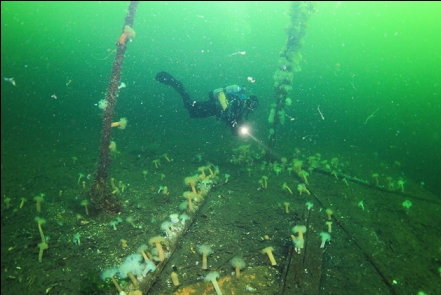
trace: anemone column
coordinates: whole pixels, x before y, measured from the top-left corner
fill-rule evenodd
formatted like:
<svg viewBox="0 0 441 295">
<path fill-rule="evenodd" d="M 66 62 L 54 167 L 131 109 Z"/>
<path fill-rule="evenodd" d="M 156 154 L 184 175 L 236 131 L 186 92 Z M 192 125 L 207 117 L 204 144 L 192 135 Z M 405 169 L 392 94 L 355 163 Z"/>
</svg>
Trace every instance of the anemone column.
<svg viewBox="0 0 441 295">
<path fill-rule="evenodd" d="M 307 23 L 311 14 L 314 10 L 314 6 L 312 2 L 308 1 L 293 1 L 290 5 L 290 14 L 291 22 L 287 30 L 287 40 L 285 45 L 279 55 L 279 65 L 274 75 L 274 93 L 275 103 L 272 107 L 268 120 L 270 124 L 269 145 L 268 156 L 271 161 L 271 153 L 276 143 L 276 135 L 278 126 L 284 123 L 285 114 L 284 110 L 287 98 L 292 89 L 292 85 L 294 73 L 301 71 L 299 64 L 302 58 L 300 50 L 304 42 L 304 37 L 306 34 Z"/>
<path fill-rule="evenodd" d="M 116 99 L 119 91 L 118 86 L 126 49 L 127 38 L 125 36 L 128 27 L 132 29 L 135 14 L 137 9 L 138 1 L 131 1 L 127 13 L 121 36 L 125 37 L 118 39 L 123 41 L 116 43 L 116 54 L 113 62 L 110 80 L 106 94 L 106 98 L 108 105 L 104 111 L 102 133 L 100 147 L 100 153 L 95 180 L 89 193 L 92 201 L 98 209 L 108 212 L 120 212 L 120 204 L 115 194 L 112 194 L 106 182 L 109 175 L 110 165 L 111 164 L 109 147 L 111 135 L 111 125 L 114 112 L 114 107 L 116 103 Z"/>
</svg>

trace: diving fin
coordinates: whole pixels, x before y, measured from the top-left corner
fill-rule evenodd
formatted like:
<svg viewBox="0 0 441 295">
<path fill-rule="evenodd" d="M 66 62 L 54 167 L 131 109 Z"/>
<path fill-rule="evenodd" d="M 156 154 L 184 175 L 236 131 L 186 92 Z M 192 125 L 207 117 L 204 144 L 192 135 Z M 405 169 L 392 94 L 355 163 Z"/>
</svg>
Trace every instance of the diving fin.
<svg viewBox="0 0 441 295">
<path fill-rule="evenodd" d="M 187 109 L 191 107 L 192 102 L 191 101 L 190 96 L 181 82 L 177 80 L 170 74 L 164 71 L 157 73 L 155 79 L 161 83 L 168 85 L 175 89 L 180 95 L 183 99 L 184 105 Z"/>
<path fill-rule="evenodd" d="M 188 95 L 182 83 L 174 78 L 172 75 L 164 71 L 157 73 L 155 79 L 161 83 L 168 85 L 172 87 L 182 96 L 188 96 Z"/>
<path fill-rule="evenodd" d="M 155 79 L 160 82 L 167 85 L 174 85 L 176 82 L 175 78 L 170 74 L 164 71 L 157 73 Z"/>
</svg>

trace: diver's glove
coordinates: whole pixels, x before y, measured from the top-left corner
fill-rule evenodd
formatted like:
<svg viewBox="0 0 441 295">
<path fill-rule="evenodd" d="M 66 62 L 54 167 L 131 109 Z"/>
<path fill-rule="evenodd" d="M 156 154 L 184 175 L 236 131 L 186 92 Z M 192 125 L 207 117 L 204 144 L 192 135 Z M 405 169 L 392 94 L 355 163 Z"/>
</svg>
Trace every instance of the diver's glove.
<svg viewBox="0 0 441 295">
<path fill-rule="evenodd" d="M 230 128 L 232 135 L 236 136 L 239 135 L 240 127 L 241 129 L 242 124 L 240 124 L 235 120 L 228 122 L 228 124 L 230 127 Z"/>
</svg>

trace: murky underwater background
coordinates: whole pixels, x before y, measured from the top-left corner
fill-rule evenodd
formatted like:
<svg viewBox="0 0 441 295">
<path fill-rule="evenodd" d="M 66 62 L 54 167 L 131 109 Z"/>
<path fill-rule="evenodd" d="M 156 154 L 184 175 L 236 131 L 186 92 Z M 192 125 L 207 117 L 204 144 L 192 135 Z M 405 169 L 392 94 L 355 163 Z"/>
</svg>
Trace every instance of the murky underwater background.
<svg viewBox="0 0 441 295">
<path fill-rule="evenodd" d="M 231 211 L 227 201 L 236 196 L 241 204 L 252 203 L 258 211 L 270 204 L 283 213 L 283 203 L 291 197 L 280 187 L 285 181 L 295 189 L 299 180 L 285 172 L 259 171 L 263 160 L 253 156 L 253 162 L 235 163 L 231 161 L 239 146 L 250 145 L 251 155 L 258 154 L 268 142 L 268 115 L 273 102 L 273 76 L 278 65 L 279 53 L 286 41 L 285 29 L 289 22 L 289 2 L 140 2 L 134 24 L 136 36 L 128 45 L 121 79 L 127 86 L 120 91 L 115 110 L 115 119 L 126 117 L 129 123 L 125 130 L 113 130 L 112 137 L 119 151 L 112 164 L 111 177 L 124 182 L 129 188 L 121 197 L 125 204 L 122 217 L 132 216 L 147 229 L 160 235 L 159 223 L 176 209 L 186 188 L 182 180 L 208 162 L 219 166 L 221 178 L 212 192 L 212 207 L 223 221 L 245 210 Z M 90 224 L 81 225 L 75 215 L 85 213 L 80 203 L 96 171 L 102 123 L 102 112 L 96 104 L 104 97 L 109 80 L 114 52 L 129 2 L 2 2 L 1 67 L 2 197 L 2 293 L 16 294 L 21 287 L 40 293 L 51 286 L 50 294 L 92 294 L 84 287 L 84 276 L 96 277 L 100 281 L 100 271 L 112 266 L 113 256 L 103 257 L 102 252 L 111 251 L 120 261 L 136 249 L 140 232 L 128 227 L 126 234 L 114 232 L 107 223 L 115 218 L 94 213 L 83 218 Z M 286 123 L 278 129 L 278 139 L 274 154 L 276 158 L 303 159 L 306 166 L 307 158 L 320 152 L 322 159 L 338 158 L 341 172 L 374 184 L 373 174 L 379 174 L 381 185 L 387 186 L 387 177 L 404 181 L 406 190 L 415 196 L 430 196 L 433 211 L 414 217 L 418 221 L 439 217 L 437 225 L 421 227 L 439 233 L 441 155 L 440 42 L 439 33 L 441 4 L 436 2 L 318 2 L 309 21 L 302 52 L 301 71 L 295 74 L 291 98 L 293 103 L 286 108 Z M 252 137 L 233 137 L 224 125 L 213 118 L 194 120 L 189 118 L 180 98 L 175 92 L 153 80 L 158 71 L 168 71 L 181 80 L 194 99 L 206 100 L 210 90 L 230 84 L 246 85 L 247 92 L 259 96 L 260 107 L 249 117 Z M 44 258 L 41 264 L 37 262 L 39 237 L 34 218 L 39 215 L 47 220 L 44 226 L 52 240 Z M 334 189 L 333 177 L 311 176 L 311 190 L 318 196 Z M 349 187 L 342 193 L 356 203 L 370 198 L 363 189 Z M 432 245 L 431 271 L 436 276 L 441 254 L 439 241 Z M 266 173 L 275 185 L 264 191 L 265 197 L 253 198 L 260 187 L 258 181 Z M 63 283 L 38 277 L 37 272 L 51 273 L 56 269 L 62 269 Z M 33 198 L 41 193 L 45 194 L 42 213 L 37 215 Z M 120 249 L 119 240 L 129 236 L 134 240 L 131 250 Z M 79 246 L 71 241 L 76 232 L 90 239 Z M 168 200 L 156 192 L 163 184 L 171 188 Z M 279 254 L 290 258 L 286 241 L 280 245 Z M 78 260 L 81 276 L 67 275 Z M 383 204 L 392 207 L 397 203 L 401 214 L 402 197 Z M 295 218 L 289 221 L 288 233 L 280 233 L 280 239 L 289 238 L 289 228 L 297 223 Z M 280 216 L 262 227 L 283 223 L 284 216 Z M 151 161 L 162 158 L 162 166 L 157 169 Z M 413 285 L 412 294 L 427 287 Z M 228 186 L 224 180 L 224 174 L 232 175 Z M 267 263 L 251 255 L 261 267 Z M 28 199 L 23 208 L 19 208 L 22 197 Z M 291 207 L 298 201 L 301 207 L 305 200 L 291 200 Z M 168 162 L 163 158 L 165 152 L 174 161 Z M 103 249 L 102 242 L 106 240 L 113 240 Z M 244 246 L 242 255 L 253 252 Z M 10 198 L 9 209 L 3 200 Z M 87 262 L 79 259 L 87 254 Z M 257 240 L 267 232 L 261 231 Z"/>
</svg>

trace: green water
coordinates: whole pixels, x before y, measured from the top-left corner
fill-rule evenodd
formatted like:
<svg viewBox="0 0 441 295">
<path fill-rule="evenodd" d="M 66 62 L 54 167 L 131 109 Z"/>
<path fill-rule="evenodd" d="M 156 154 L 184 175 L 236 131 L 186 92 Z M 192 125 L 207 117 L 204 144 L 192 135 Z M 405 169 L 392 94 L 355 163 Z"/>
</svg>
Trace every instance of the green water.
<svg viewBox="0 0 441 295">
<path fill-rule="evenodd" d="M 98 157 L 103 114 L 97 105 L 105 96 L 117 41 L 121 33 L 129 2 L 3 2 L 1 12 L 2 265 L 2 292 L 14 294 L 21 292 L 41 293 L 51 287 L 51 294 L 90 294 L 97 292 L 102 270 L 115 264 L 148 238 L 159 233 L 159 221 L 164 221 L 182 199 L 183 180 L 208 161 L 220 167 L 222 177 L 229 172 L 232 180 L 217 187 L 202 218 L 210 220 L 216 211 L 225 231 L 229 221 L 239 219 L 243 209 L 231 209 L 232 202 L 253 205 L 249 212 L 263 212 L 290 199 L 295 214 L 300 214 L 304 196 L 289 195 L 279 188 L 286 180 L 294 189 L 301 179 L 260 169 L 263 159 L 252 158 L 250 166 L 231 164 L 232 149 L 250 144 L 253 154 L 268 143 L 268 114 L 274 101 L 273 76 L 278 66 L 279 53 L 286 43 L 286 29 L 289 19 L 289 2 L 139 2 L 133 28 L 137 35 L 128 43 L 121 79 L 127 86 L 121 89 L 115 109 L 115 121 L 125 116 L 129 123 L 125 130 L 114 129 L 111 134 L 121 154 L 113 158 L 110 176 L 126 183 L 129 190 L 119 198 L 124 202 L 123 218 L 133 214 L 143 227 L 143 234 L 125 224 L 116 232 L 107 225 L 115 216 L 94 213 L 81 220 L 76 215 L 85 211 L 80 202 L 92 183 Z M 437 203 L 428 197 L 427 189 L 439 197 L 441 168 L 441 37 L 441 2 L 317 2 L 309 21 L 300 64 L 302 71 L 295 74 L 290 105 L 285 108 L 285 124 L 278 128 L 274 157 L 303 158 L 320 153 L 324 159 L 340 158 L 341 172 L 373 184 L 372 174 L 380 174 L 380 185 L 384 187 L 388 176 L 405 182 L 404 197 L 400 190 L 375 194 L 377 185 L 362 186 L 352 182 L 346 187 L 332 176 L 319 174 L 311 175 L 311 190 L 335 209 L 355 234 L 390 223 L 377 234 L 386 241 L 394 241 L 390 236 L 400 236 L 380 262 L 388 269 L 394 264 L 399 274 L 407 273 L 414 293 L 421 287 L 421 275 L 433 283 L 438 276 L 433 267 L 437 251 L 436 231 Z M 259 96 L 260 106 L 249 118 L 251 137 L 234 137 L 224 125 L 213 118 L 194 120 L 189 118 L 177 93 L 153 79 L 158 71 L 168 71 L 183 83 L 194 100 L 206 100 L 210 90 L 232 84 L 245 85 L 248 93 Z M 41 193 L 47 195 L 40 215 L 49 221 L 43 228 L 50 239 L 50 247 L 41 264 L 37 262 L 39 236 L 34 219 L 37 214 L 33 198 Z M 280 229 L 271 242 L 278 242 L 279 254 L 285 255 L 288 248 L 285 216 L 273 211 L 278 218 L 254 217 L 262 220 L 262 228 Z M 335 285 L 335 278 L 371 290 L 377 280 L 347 280 L 345 269 L 338 266 L 342 274 L 331 276 L 326 285 Z M 339 257 L 346 257 L 358 271 L 368 255 L 360 255 L 360 261 L 347 254 L 350 244 Z M 401 204 L 408 196 L 414 203 L 409 220 L 403 218 Z M 271 175 L 270 190 L 256 190 L 262 172 Z M 337 234 L 333 238 L 337 246 L 353 239 Z M 170 196 L 158 194 L 158 187 L 165 184 L 170 188 Z M 120 248 L 120 238 L 130 238 L 130 250 Z M 83 246 L 71 242 L 76 232 L 83 235 Z M 367 219 L 355 204 L 365 200 Z M 254 246 L 247 232 L 249 247 L 245 252 L 254 257 Z M 151 163 L 156 157 L 164 161 L 159 170 Z M 322 221 L 321 208 L 316 213 L 316 230 Z M 407 255 L 421 262 L 409 268 Z M 188 254 L 193 242 L 187 239 L 183 252 Z M 78 178 L 79 173 L 86 175 L 84 187 Z M 28 200 L 23 208 L 19 208 L 21 196 Z M 219 244 L 225 240 L 224 231 L 219 231 Z M 173 161 L 166 162 L 162 154 L 166 152 Z M 11 209 L 2 203 L 11 197 Z M 195 263 L 191 260 L 182 262 L 182 267 Z M 187 280 L 197 281 L 197 272 Z M 254 238 L 268 233 L 261 230 Z"/>
<path fill-rule="evenodd" d="M 295 78 L 291 106 L 285 111 L 293 119 L 280 128 L 278 147 L 290 153 L 296 145 L 315 144 L 314 152 L 338 151 L 353 152 L 389 164 L 399 160 L 404 178 L 426 183 L 426 187 L 438 193 L 441 188 L 437 183 L 440 174 L 441 112 L 441 40 L 438 35 L 441 24 L 441 4 L 436 2 L 327 2 L 318 4 L 310 20 L 303 50 L 302 70 Z M 200 152 L 199 143 L 186 143 L 191 135 L 203 135 L 204 140 L 219 145 L 236 140 L 223 130 L 223 126 L 210 119 L 195 121 L 189 120 L 177 94 L 154 81 L 155 74 L 164 69 L 180 78 L 194 99 L 206 99 L 208 90 L 233 83 L 246 85 L 249 92 L 259 95 L 261 107 L 251 118 L 254 135 L 264 141 L 268 134 L 267 116 L 272 102 L 273 75 L 277 66 L 278 54 L 287 39 L 284 29 L 288 21 L 288 2 L 140 2 L 135 19 L 136 37 L 129 43 L 121 79 L 128 85 L 121 92 L 116 108 L 116 116 L 128 116 L 130 129 L 123 135 L 116 133 L 115 137 L 128 149 L 130 145 L 156 144 L 158 148 L 183 147 Z M 128 2 L 2 2 L 1 55 L 1 77 L 15 77 L 16 87 L 2 79 L 1 95 L 2 113 L 2 154 L 14 157 L 31 151 L 43 154 L 62 149 L 70 156 L 81 150 L 91 151 L 91 159 L 95 158 L 101 126 L 100 111 L 96 105 L 106 92 L 115 45 L 120 33 Z M 249 76 L 255 79 L 255 83 L 247 82 Z M 323 114 L 323 121 L 318 112 L 318 105 Z M 234 53 L 245 51 L 244 55 Z"/>
</svg>

